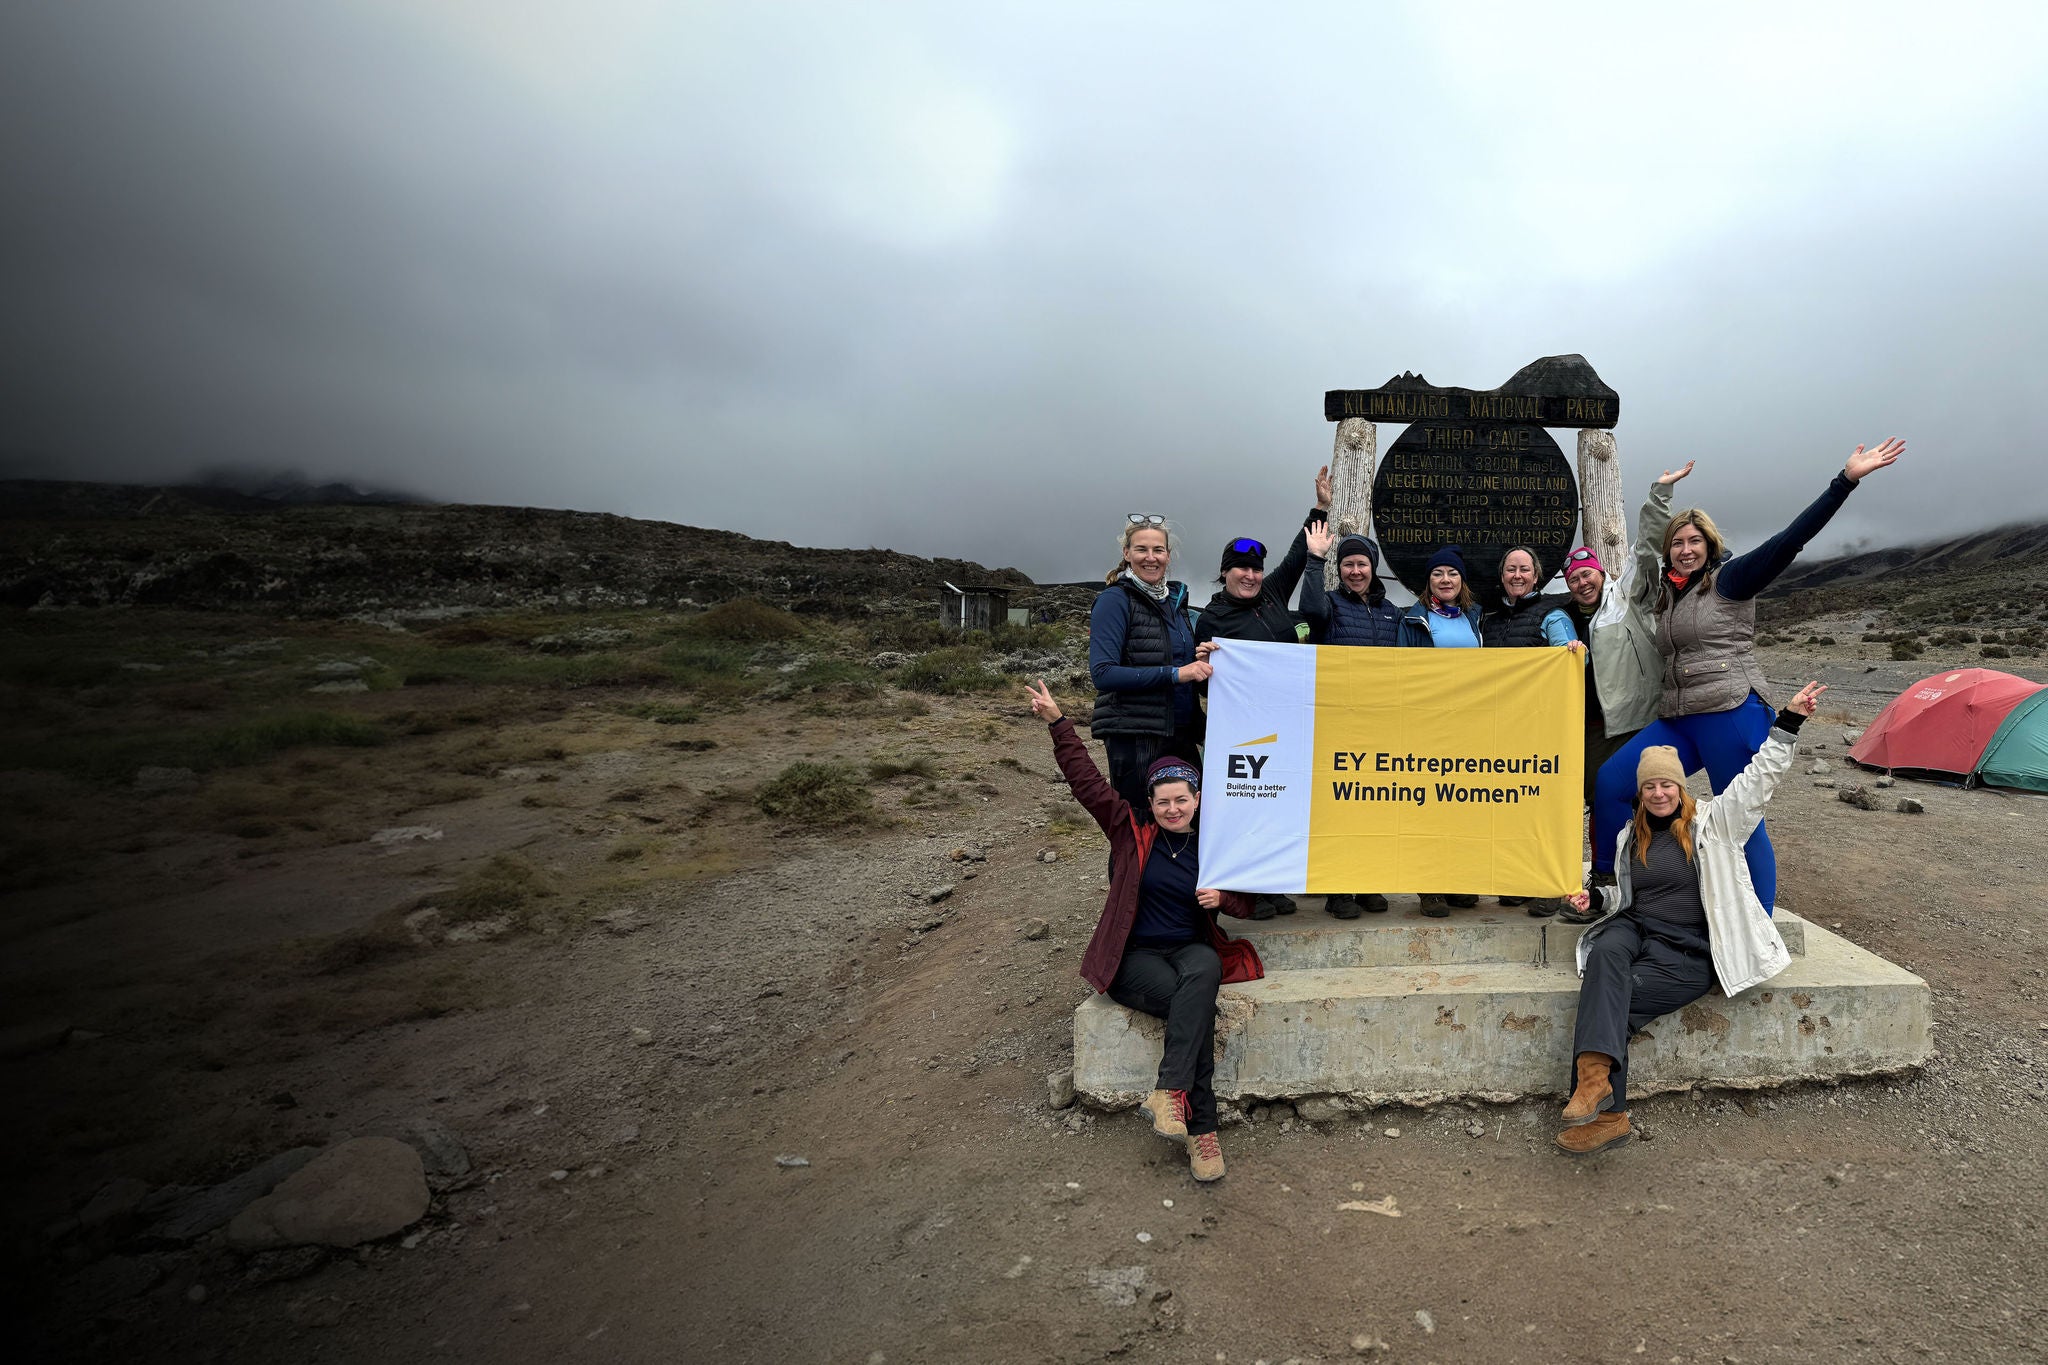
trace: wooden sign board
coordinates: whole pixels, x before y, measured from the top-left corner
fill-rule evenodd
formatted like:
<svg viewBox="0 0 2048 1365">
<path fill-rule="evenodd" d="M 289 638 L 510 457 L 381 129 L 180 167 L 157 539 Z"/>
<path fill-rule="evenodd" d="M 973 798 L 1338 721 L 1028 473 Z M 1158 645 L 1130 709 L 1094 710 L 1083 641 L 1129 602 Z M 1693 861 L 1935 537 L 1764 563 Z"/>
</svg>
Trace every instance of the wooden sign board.
<svg viewBox="0 0 2048 1365">
<path fill-rule="evenodd" d="M 1505 422 L 1569 428 L 1612 428 L 1618 423 L 1618 394 L 1606 385 L 1580 355 L 1545 357 L 1525 367 L 1499 388 L 1483 391 L 1431 385 L 1419 375 L 1404 374 L 1375 389 L 1326 391 L 1325 420 L 1362 419 L 1375 422 Z"/>
<path fill-rule="evenodd" d="M 1525 423 L 1430 421 L 1411 423 L 1384 454 L 1373 486 L 1372 521 L 1388 570 L 1418 597 L 1426 591 L 1426 562 L 1442 546 L 1456 545 L 1467 563 L 1469 584 L 1483 602 L 1498 596 L 1500 559 L 1511 546 L 1526 545 L 1537 551 L 1544 576 L 1554 573 L 1575 541 L 1580 499 L 1571 467 L 1555 440 L 1540 426 Z"/>
</svg>

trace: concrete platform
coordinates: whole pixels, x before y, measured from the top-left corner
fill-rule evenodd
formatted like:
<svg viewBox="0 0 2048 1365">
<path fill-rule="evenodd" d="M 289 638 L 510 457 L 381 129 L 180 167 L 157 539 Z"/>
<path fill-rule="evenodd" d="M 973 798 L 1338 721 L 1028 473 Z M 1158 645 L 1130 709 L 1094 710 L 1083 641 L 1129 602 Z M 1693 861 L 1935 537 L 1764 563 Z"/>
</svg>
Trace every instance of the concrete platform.
<svg viewBox="0 0 2048 1365">
<path fill-rule="evenodd" d="M 1446 919 L 1423 917 L 1415 896 L 1392 896 L 1389 911 L 1348 921 L 1334 919 L 1322 910 L 1323 897 L 1297 897 L 1299 912 L 1265 921 L 1228 921 L 1231 935 L 1253 941 L 1268 972 L 1345 968 L 1435 965 L 1469 962 L 1571 963 L 1582 926 L 1563 924 L 1552 918 L 1532 918 L 1518 907 L 1500 907 L 1489 898 L 1471 909 L 1454 909 Z M 1796 956 L 1804 954 L 1806 921 L 1781 907 L 1775 919 L 1789 952 Z"/>
<path fill-rule="evenodd" d="M 1496 913 L 1488 925 L 1483 907 L 1440 920 L 1402 921 L 1399 911 L 1365 922 L 1308 923 L 1304 914 L 1250 926 L 1269 969 L 1264 980 L 1224 987 L 1219 1001 L 1216 1093 L 1231 1100 L 1340 1096 L 1361 1104 L 1564 1093 L 1579 989 L 1573 954 L 1579 928 Z M 1744 1088 L 1899 1071 L 1921 1065 L 1932 1052 L 1930 992 L 1914 974 L 1780 910 L 1781 933 L 1802 950 L 1779 977 L 1732 999 L 1714 994 L 1657 1023 L 1631 1045 L 1632 1095 L 1703 1085 Z M 1161 1024 L 1098 995 L 1078 1007 L 1075 1018 L 1076 1091 L 1105 1108 L 1133 1104 L 1152 1087 L 1161 1050 Z M 1321 959 L 1368 965 L 1280 967 L 1277 960 L 1307 963 Z M 1353 931 L 1358 942 L 1344 945 L 1324 927 Z"/>
</svg>

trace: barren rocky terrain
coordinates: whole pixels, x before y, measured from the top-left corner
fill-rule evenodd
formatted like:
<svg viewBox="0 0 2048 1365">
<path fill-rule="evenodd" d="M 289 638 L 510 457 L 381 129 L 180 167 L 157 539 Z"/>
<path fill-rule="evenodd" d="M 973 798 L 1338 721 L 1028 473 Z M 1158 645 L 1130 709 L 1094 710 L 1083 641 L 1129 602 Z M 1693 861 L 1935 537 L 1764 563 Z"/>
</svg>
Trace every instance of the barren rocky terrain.
<svg viewBox="0 0 2048 1365">
<path fill-rule="evenodd" d="M 1019 679 L 1042 675 L 1078 703 L 1079 639 L 1060 625 L 953 642 L 906 614 L 866 620 L 741 600 L 719 609 L 542 604 L 382 623 L 252 604 L 12 611 L 4 618 L 8 824 L 1 856 L 0 1077 L 15 1100 L 7 1175 L 8 1278 L 32 1352 L 43 1359 L 941 1361 L 2013 1361 L 2042 1357 L 2048 1132 L 2048 807 L 2038 797 L 1901 782 L 1926 811 L 1862 810 L 1837 800 L 1844 735 L 1915 678 L 1981 660 L 2045 681 L 2036 594 L 1931 569 L 1904 596 L 1838 584 L 1767 608 L 1770 678 L 1835 685 L 1771 817 L 1787 905 L 1924 976 L 1935 990 L 1938 1057 L 1919 1075 L 1827 1088 L 1656 1096 L 1634 1110 L 1647 1140 L 1584 1163 L 1551 1152 L 1555 1099 L 1376 1112 L 1311 1124 L 1283 1104 L 1252 1108 L 1224 1131 L 1229 1177 L 1203 1188 L 1135 1116 L 1052 1107 L 1046 1077 L 1069 1064 L 1079 954 L 1101 902 L 1103 844 L 1057 781 Z M 381 1135 L 418 1153 L 427 1212 L 351 1250 L 248 1245 L 218 1213 L 314 1150 Z"/>
</svg>

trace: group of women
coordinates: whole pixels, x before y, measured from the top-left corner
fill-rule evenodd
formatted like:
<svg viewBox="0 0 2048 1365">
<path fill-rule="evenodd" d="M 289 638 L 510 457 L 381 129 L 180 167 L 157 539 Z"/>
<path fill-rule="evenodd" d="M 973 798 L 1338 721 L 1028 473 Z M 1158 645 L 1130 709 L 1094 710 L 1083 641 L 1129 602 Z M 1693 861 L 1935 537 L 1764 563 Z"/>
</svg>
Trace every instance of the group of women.
<svg viewBox="0 0 2048 1365">
<path fill-rule="evenodd" d="M 1672 491 L 1694 465 L 1660 475 L 1641 511 L 1632 565 L 1614 580 L 1589 546 L 1566 556 L 1566 595 L 1541 595 L 1551 571 L 1528 546 L 1511 548 L 1482 608 L 1458 547 L 1445 545 L 1428 560 L 1424 597 L 1403 610 L 1387 601 L 1378 548 L 1368 537 L 1331 533 L 1328 470 L 1317 473 L 1317 502 L 1271 575 L 1261 541 L 1239 536 L 1224 546 L 1216 595 L 1195 613 L 1185 584 L 1168 579 L 1173 542 L 1164 516 L 1133 512 L 1119 532 L 1119 558 L 1091 612 L 1090 669 L 1097 691 L 1091 728 L 1109 760 L 1106 781 L 1044 683 L 1029 690 L 1033 712 L 1050 725 L 1056 758 L 1074 794 L 1111 839 L 1111 890 L 1081 967 L 1088 983 L 1128 1007 L 1166 1020 L 1166 1041 L 1155 1087 L 1140 1107 L 1158 1134 L 1185 1144 L 1196 1180 L 1224 1175 L 1213 1090 L 1213 1026 L 1219 985 L 1263 975 L 1256 952 L 1219 928 L 1217 914 L 1259 919 L 1296 910 L 1290 898 L 1203 887 L 1200 876 L 1202 697 L 1215 651 L 1234 639 L 1372 647 L 1566 647 L 1588 660 L 1586 739 L 1593 872 L 1589 887 L 1561 902 L 1527 902 L 1528 913 L 1592 924 L 1578 944 L 1582 985 L 1560 1149 L 1582 1155 L 1627 1141 L 1626 1037 L 1718 985 L 1730 996 L 1774 975 L 1789 959 L 1771 920 L 1777 873 L 1762 813 L 1823 687 L 1814 682 L 1775 711 L 1753 649 L 1755 601 L 1831 518 L 1862 479 L 1896 461 L 1904 441 L 1855 450 L 1821 497 L 1757 549 L 1733 557 L 1706 512 L 1671 510 Z M 1326 909 L 1340 919 L 1388 909 L 1384 894 L 1329 896 Z M 1422 896 L 1422 913 L 1439 918 L 1476 896 Z M 1686 787 L 1687 773 L 1704 768 L 1715 796 L 1699 803 Z M 1337 587 L 1324 590 L 1324 565 L 1334 548 Z M 1286 605 L 1300 584 L 1300 618 Z"/>
</svg>

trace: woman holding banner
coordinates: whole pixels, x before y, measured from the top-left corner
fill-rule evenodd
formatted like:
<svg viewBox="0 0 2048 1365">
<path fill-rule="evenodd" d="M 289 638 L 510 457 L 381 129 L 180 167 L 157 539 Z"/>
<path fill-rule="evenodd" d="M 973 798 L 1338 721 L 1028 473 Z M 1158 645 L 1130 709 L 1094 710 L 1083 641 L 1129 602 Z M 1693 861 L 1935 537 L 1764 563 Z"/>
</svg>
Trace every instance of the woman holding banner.
<svg viewBox="0 0 2048 1365">
<path fill-rule="evenodd" d="M 1659 716 L 1603 765 L 1596 787 L 1594 854 L 1596 876 L 1614 871 L 1609 846 L 1628 817 L 1632 776 L 1644 748 L 1672 746 L 1687 773 L 1705 767 L 1714 791 L 1722 792 L 1760 748 L 1771 725 L 1772 709 L 1764 699 L 1767 684 L 1753 649 L 1756 597 L 1790 565 L 1809 541 L 1823 529 L 1863 478 L 1894 463 L 1906 446 L 1895 437 L 1868 451 L 1859 444 L 1825 492 L 1785 529 L 1751 551 L 1729 558 L 1719 530 L 1703 510 L 1689 509 L 1673 514 L 1663 536 L 1663 574 L 1655 604 L 1658 643 L 1665 665 Z M 1745 847 L 1751 882 L 1767 911 L 1773 908 L 1777 878 L 1774 853 L 1766 830 L 1759 822 Z"/>
<path fill-rule="evenodd" d="M 1566 1153 L 1585 1155 L 1618 1145 L 1632 1136 L 1625 1104 L 1629 1037 L 1655 1019 L 1692 1003 L 1718 985 L 1728 997 L 1771 978 L 1789 964 L 1789 955 L 1750 879 L 1742 848 L 1760 823 L 1771 794 L 1793 761 L 1798 731 L 1826 687 L 1811 681 L 1777 714 L 1757 754 L 1720 794 L 1698 806 L 1685 784 L 1687 776 L 1674 747 L 1650 745 L 1639 753 L 1633 819 L 1619 832 L 1614 850 L 1617 885 L 1601 887 L 1604 915 L 1581 935 L 1576 954 L 1582 981 L 1573 1045 L 1572 1093 L 1562 1113 L 1565 1127 L 1555 1141 Z M 1584 890 L 1571 897 L 1573 907 L 1584 912 L 1592 898 Z"/>
<path fill-rule="evenodd" d="M 1400 619 L 1400 644 L 1405 647 L 1481 647 L 1484 643 L 1480 630 L 1482 613 L 1467 582 L 1466 565 L 1458 546 L 1446 546 L 1437 551 L 1427 563 L 1427 593 L 1403 612 Z M 1434 918 L 1447 918 L 1451 907 L 1469 908 L 1478 904 L 1476 894 L 1424 894 L 1419 896 L 1421 914 Z"/>
<path fill-rule="evenodd" d="M 1118 564 L 1105 576 L 1106 588 L 1095 598 L 1090 617 L 1089 671 L 1098 690 L 1091 726 L 1092 735 L 1104 742 L 1112 782 L 1133 806 L 1144 805 L 1144 774 L 1152 761 L 1169 754 L 1199 767 L 1202 724 L 1194 688 L 1210 676 L 1206 649 L 1198 649 L 1188 617 L 1186 585 L 1166 579 L 1172 548 L 1164 516 L 1132 512 L 1121 531 Z"/>
<path fill-rule="evenodd" d="M 1519 545 L 1510 548 L 1502 557 L 1499 604 L 1485 611 L 1480 626 L 1482 641 L 1489 648 L 1558 646 L 1583 652 L 1585 648 L 1561 604 L 1571 599 L 1540 595 L 1537 589 L 1548 578 L 1534 547 Z M 1503 907 L 1525 906 L 1530 917 L 1546 917 L 1556 914 L 1560 903 L 1554 899 L 1504 895 L 1497 898 Z"/>
<path fill-rule="evenodd" d="M 1111 844 L 1110 892 L 1082 962 L 1081 973 L 1090 985 L 1128 1008 L 1166 1020 L 1165 1045 L 1155 1087 L 1140 1106 L 1158 1135 L 1184 1143 L 1194 1179 L 1211 1182 L 1225 1175 L 1212 1082 L 1214 1067 L 1213 1026 L 1220 983 L 1259 979 L 1264 971 L 1251 944 L 1225 935 L 1215 921 L 1218 912 L 1249 918 L 1252 905 L 1238 894 L 1200 886 L 1197 817 L 1200 805 L 1201 773 L 1176 756 L 1159 757 L 1148 766 L 1145 806 L 1134 808 L 1104 779 L 1042 680 L 1027 688 L 1033 713 L 1049 725 L 1056 759 L 1074 796 L 1103 829 Z"/>
<path fill-rule="evenodd" d="M 1336 546 L 1339 584 L 1334 594 L 1325 591 L 1323 554 L 1312 545 L 1300 601 L 1314 641 L 1328 646 L 1397 647 L 1401 638 L 1401 609 L 1386 601 L 1386 590 L 1379 577 L 1380 555 L 1377 544 L 1362 535 L 1348 534 Z M 1327 895 L 1324 909 L 1336 919 L 1355 919 L 1364 913 L 1385 913 L 1389 907 L 1385 895 L 1373 892 Z"/>
</svg>

